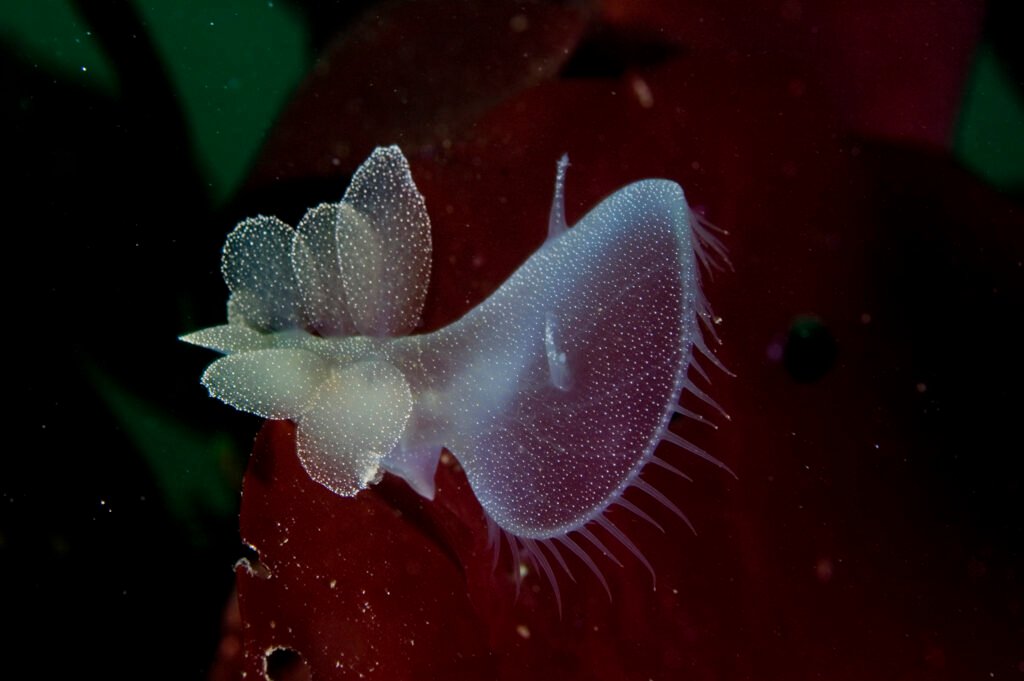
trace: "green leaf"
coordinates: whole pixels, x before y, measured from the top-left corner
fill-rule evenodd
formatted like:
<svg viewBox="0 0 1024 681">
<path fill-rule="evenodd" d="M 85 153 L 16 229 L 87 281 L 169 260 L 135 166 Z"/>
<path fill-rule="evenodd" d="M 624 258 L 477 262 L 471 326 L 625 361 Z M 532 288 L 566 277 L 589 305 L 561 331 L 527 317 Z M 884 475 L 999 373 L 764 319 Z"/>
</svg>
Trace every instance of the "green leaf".
<svg viewBox="0 0 1024 681">
<path fill-rule="evenodd" d="M 978 50 L 970 79 L 964 94 L 954 149 L 961 161 L 998 188 L 1019 190 L 1024 187 L 1024 97 L 1020 88 L 1016 86 L 990 47 L 982 45 Z"/>
<path fill-rule="evenodd" d="M 271 126 L 311 64 L 307 31 L 299 13 L 283 2 L 263 0 L 175 0 L 133 0 L 175 88 L 211 198 L 219 204 L 232 194 L 243 180 Z M 113 97 L 119 94 L 117 75 L 102 46 L 68 0 L 37 0 L 17 2 L 0 2 L 0 39 L 13 46 L 21 58 L 62 79 L 97 89 Z"/>
<path fill-rule="evenodd" d="M 15 53 L 27 62 L 32 63 L 45 72 L 52 72 L 78 85 L 95 88 L 111 95 L 117 94 L 118 85 L 114 71 L 101 46 L 86 24 L 67 0 L 35 0 L 19 2 L 0 2 L 0 40 L 12 47 Z"/>
<path fill-rule="evenodd" d="M 190 427 L 156 405 L 120 385 L 109 375 L 94 367 L 86 368 L 97 392 L 110 409 L 123 431 L 147 463 L 162 494 L 164 505 L 195 543 L 202 544 L 210 537 L 205 523 L 212 517 L 226 517 L 237 512 L 242 460 L 227 433 L 204 433 Z"/>
</svg>

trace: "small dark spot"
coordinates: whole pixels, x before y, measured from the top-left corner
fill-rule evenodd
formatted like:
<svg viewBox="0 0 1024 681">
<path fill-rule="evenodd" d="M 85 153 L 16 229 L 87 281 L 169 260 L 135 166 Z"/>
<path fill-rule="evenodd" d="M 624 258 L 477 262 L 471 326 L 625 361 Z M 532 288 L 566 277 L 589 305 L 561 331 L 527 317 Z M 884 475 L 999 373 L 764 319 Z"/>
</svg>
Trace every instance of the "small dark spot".
<svg viewBox="0 0 1024 681">
<path fill-rule="evenodd" d="M 800 383 L 810 383 L 820 380 L 835 364 L 838 353 L 837 343 L 831 332 L 821 319 L 813 316 L 801 316 L 796 318 L 790 327 L 783 352 L 783 365 L 794 380 Z"/>
<path fill-rule="evenodd" d="M 686 52 L 683 47 L 668 40 L 660 33 L 638 29 L 597 27 L 584 38 L 564 66 L 560 75 L 564 78 L 619 78 L 627 72 L 652 68 Z"/>
<path fill-rule="evenodd" d="M 310 669 L 308 664 L 297 651 L 289 648 L 280 647 L 272 650 L 266 655 L 265 663 L 266 667 L 266 677 L 271 681 L 308 681 L 312 678 Z"/>
<path fill-rule="evenodd" d="M 243 556 L 236 561 L 234 569 L 243 568 L 250 576 L 266 579 L 271 577 L 271 572 L 268 566 L 261 562 L 258 551 L 253 547 L 247 544 L 243 544 Z"/>
</svg>

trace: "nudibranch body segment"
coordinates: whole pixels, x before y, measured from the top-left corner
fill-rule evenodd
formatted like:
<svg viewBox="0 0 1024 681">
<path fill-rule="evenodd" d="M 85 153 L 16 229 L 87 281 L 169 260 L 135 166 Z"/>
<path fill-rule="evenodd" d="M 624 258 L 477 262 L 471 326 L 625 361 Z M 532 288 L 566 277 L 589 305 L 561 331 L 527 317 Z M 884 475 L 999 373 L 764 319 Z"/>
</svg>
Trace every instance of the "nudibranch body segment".
<svg viewBox="0 0 1024 681">
<path fill-rule="evenodd" d="M 684 198 L 677 183 L 651 180 L 632 184 L 604 201 L 573 228 L 543 246 L 486 301 L 451 326 L 428 336 L 400 339 L 397 346 L 414 345 L 416 361 L 429 369 L 410 379 L 417 397 L 403 442 L 416 448 L 429 444 L 446 446 L 465 469 L 477 498 L 498 526 L 518 537 L 544 539 L 564 535 L 600 515 L 651 457 L 684 384 L 692 346 L 702 343 L 698 320 L 702 308 Z"/>
<path fill-rule="evenodd" d="M 703 374 L 698 355 L 721 367 L 705 343 L 704 330 L 714 334 L 710 309 L 700 287 L 700 267 L 725 256 L 720 243 L 693 215 L 678 184 L 667 180 L 642 180 L 613 193 L 570 229 L 564 219 L 565 158 L 559 164 L 548 239 L 494 294 L 455 323 L 430 334 L 402 336 L 417 325 L 429 269 L 429 219 L 400 150 L 380 147 L 358 171 L 342 203 L 313 208 L 295 230 L 269 217 L 242 222 L 225 245 L 225 278 L 230 288 L 229 324 L 190 334 L 183 339 L 227 354 L 203 374 L 211 394 L 240 409 L 265 416 L 296 420 L 299 459 L 312 477 L 340 495 L 352 495 L 377 480 L 384 469 L 401 476 L 419 493 L 432 499 L 438 455 L 444 447 L 457 458 L 493 527 L 503 530 L 514 553 L 525 551 L 558 588 L 545 549 L 564 567 L 560 546 L 574 553 L 605 581 L 578 540 L 580 536 L 607 554 L 607 548 L 588 526 L 597 523 L 646 563 L 641 552 L 604 514 L 612 503 L 652 519 L 623 495 L 630 486 L 640 489 L 679 513 L 672 502 L 638 476 L 648 462 L 676 470 L 653 453 L 665 439 L 721 466 L 716 459 L 667 430 L 672 414 L 696 415 L 676 404 L 684 389 L 717 407 L 689 378 L 690 369 Z"/>
</svg>

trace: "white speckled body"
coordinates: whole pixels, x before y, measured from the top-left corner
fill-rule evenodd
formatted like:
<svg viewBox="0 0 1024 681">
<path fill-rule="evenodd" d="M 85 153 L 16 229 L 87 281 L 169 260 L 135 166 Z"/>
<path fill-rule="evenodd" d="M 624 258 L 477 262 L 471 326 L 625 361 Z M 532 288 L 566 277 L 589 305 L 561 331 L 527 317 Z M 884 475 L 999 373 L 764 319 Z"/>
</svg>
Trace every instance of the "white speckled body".
<svg viewBox="0 0 1024 681">
<path fill-rule="evenodd" d="M 673 413 L 693 414 L 676 405 L 685 388 L 714 405 L 687 377 L 698 351 L 717 364 L 703 340 L 712 316 L 700 288 L 699 262 L 724 254 L 718 241 L 695 219 L 678 184 L 664 179 L 635 182 L 607 197 L 570 230 L 564 225 L 563 194 L 566 160 L 560 161 L 548 240 L 494 294 L 455 323 L 430 334 L 406 336 L 418 323 L 429 276 L 430 228 L 425 206 L 398 147 L 378 148 L 357 173 L 342 202 L 313 208 L 295 230 L 272 218 L 247 219 L 227 238 L 223 271 L 231 292 L 228 324 L 190 334 L 182 339 L 226 353 L 202 377 L 211 394 L 244 411 L 298 422 L 297 449 L 305 469 L 314 479 L 341 495 L 354 495 L 390 470 L 430 499 L 439 453 L 445 447 L 457 458 L 488 517 L 504 531 L 514 552 L 525 549 L 555 583 L 542 544 L 564 565 L 554 540 L 598 570 L 569 535 L 574 531 L 605 550 L 586 525 L 600 523 L 643 560 L 642 554 L 602 514 L 614 502 L 650 518 L 622 496 L 627 487 L 636 486 L 677 511 L 671 502 L 637 476 L 648 461 L 671 467 L 653 456 L 661 439 L 670 440 L 711 461 L 718 461 L 666 430 Z"/>
</svg>

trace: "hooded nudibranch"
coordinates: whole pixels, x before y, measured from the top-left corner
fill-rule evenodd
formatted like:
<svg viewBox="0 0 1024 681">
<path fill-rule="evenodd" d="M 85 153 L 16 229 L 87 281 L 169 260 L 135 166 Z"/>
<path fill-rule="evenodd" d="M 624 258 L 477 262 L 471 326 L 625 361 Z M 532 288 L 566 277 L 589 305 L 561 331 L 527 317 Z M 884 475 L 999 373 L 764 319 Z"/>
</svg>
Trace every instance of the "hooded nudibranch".
<svg viewBox="0 0 1024 681">
<path fill-rule="evenodd" d="M 428 283 L 431 252 L 430 222 L 406 160 L 397 146 L 376 149 L 355 174 L 341 202 L 311 208 L 295 229 L 272 217 L 243 220 L 227 238 L 221 268 L 229 290 L 228 323 L 182 336 L 182 340 L 224 353 L 201 377 L 211 395 L 241 410 L 272 419 L 292 419 L 297 425 L 297 454 L 305 470 L 315 480 L 341 496 L 353 496 L 391 471 L 427 499 L 434 498 L 434 477 L 442 447 L 458 459 L 488 519 L 496 553 L 503 533 L 517 563 L 523 556 L 544 572 L 558 596 L 558 585 L 549 555 L 568 572 L 563 549 L 577 556 L 608 590 L 607 582 L 580 538 L 618 562 L 591 528 L 599 525 L 653 571 L 640 550 L 604 513 L 611 505 L 618 505 L 657 525 L 646 512 L 623 496 L 628 487 L 642 490 L 689 522 L 672 501 L 639 476 L 645 465 L 655 464 L 684 475 L 654 453 L 660 441 L 668 441 L 728 471 L 724 463 L 667 429 L 674 413 L 706 422 L 703 416 L 677 404 L 684 390 L 720 412 L 721 408 L 688 377 L 691 368 L 706 379 L 699 356 L 726 372 L 709 348 L 704 333 L 716 340 L 711 309 L 701 290 L 700 269 L 727 263 L 723 245 L 689 207 L 679 184 L 657 178 L 632 183 L 603 200 L 571 229 L 565 223 L 564 186 L 568 157 L 559 160 L 547 240 L 494 294 L 459 320 L 433 333 L 407 336 L 419 322 Z"/>
</svg>

